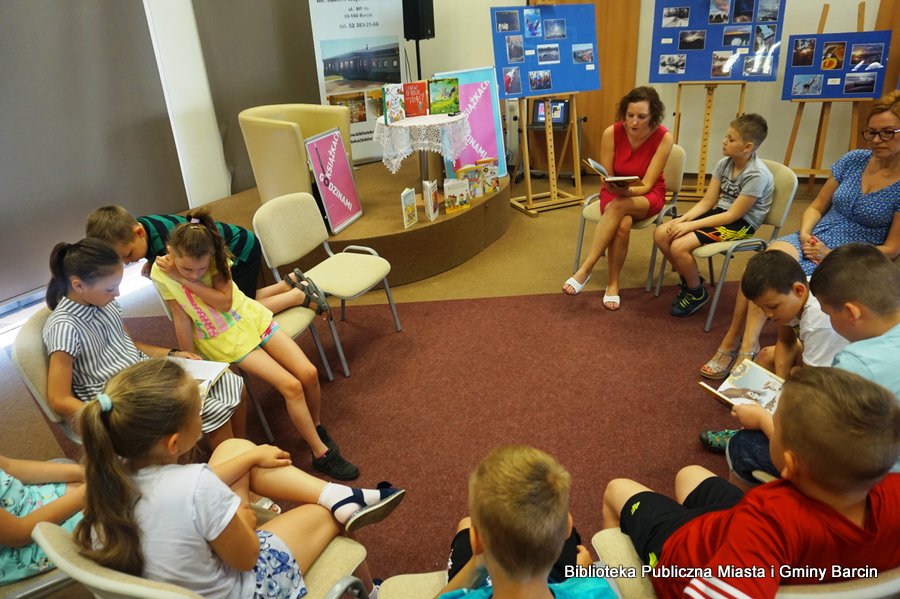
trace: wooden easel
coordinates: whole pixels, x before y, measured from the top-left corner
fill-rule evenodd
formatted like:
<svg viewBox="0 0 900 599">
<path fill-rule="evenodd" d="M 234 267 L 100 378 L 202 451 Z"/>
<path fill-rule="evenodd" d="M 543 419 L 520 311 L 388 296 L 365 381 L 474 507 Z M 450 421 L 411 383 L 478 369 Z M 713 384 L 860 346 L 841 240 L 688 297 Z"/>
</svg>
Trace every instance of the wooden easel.
<svg viewBox="0 0 900 599">
<path fill-rule="evenodd" d="M 553 126 L 551 115 L 551 99 L 567 99 L 569 103 L 569 115 L 568 126 L 562 148 L 561 157 L 565 155 L 571 140 L 572 131 L 577 131 L 577 117 L 576 93 L 563 95 L 542 97 L 536 100 L 544 103 L 544 130 L 546 139 L 547 161 L 547 174 L 550 187 L 550 191 L 537 194 L 532 193 L 530 162 L 529 158 L 527 118 L 529 114 L 528 107 L 530 100 L 523 98 L 518 99 L 520 147 L 520 157 L 523 165 L 526 191 L 525 196 L 519 196 L 509 199 L 512 206 L 530 216 L 537 217 L 539 212 L 578 204 L 583 200 L 580 165 L 581 161 L 578 139 L 571 143 L 573 172 L 575 183 L 575 193 L 573 194 L 559 189 Z M 542 198 L 547 198 L 540 201 L 534 201 Z M 518 170 L 518 162 L 514 173 Z"/>
<path fill-rule="evenodd" d="M 814 102 L 823 104 L 819 117 L 816 136 L 813 149 L 813 158 L 809 169 L 792 168 L 797 175 L 810 175 L 806 187 L 812 190 L 817 175 L 830 176 L 831 170 L 821 168 L 831 109 L 833 102 L 851 102 L 851 130 L 849 146 L 851 150 L 856 148 L 857 140 L 856 134 L 859 124 L 859 101 L 851 99 L 840 99 L 824 100 L 811 99 L 807 100 L 791 100 L 798 105 L 783 164 L 790 167 L 790 162 L 805 105 Z M 858 4 L 857 31 L 862 33 L 864 25 L 865 6 L 863 1 Z M 830 6 L 824 3 L 818 27 L 817 34 L 823 34 Z M 845 60 L 850 59 L 845 54 Z"/>
<path fill-rule="evenodd" d="M 740 96 L 736 116 L 740 116 L 743 112 L 746 87 L 746 81 L 698 81 L 696 82 L 678 82 L 676 101 L 674 133 L 673 137 L 677 144 L 679 138 L 681 119 L 681 96 L 683 88 L 689 86 L 702 86 L 706 87 L 703 123 L 701 134 L 700 152 L 696 186 L 692 191 L 683 189 L 679 195 L 680 199 L 701 199 L 705 192 L 705 181 L 708 152 L 708 143 L 710 135 L 710 127 L 712 116 L 714 96 L 717 86 L 728 85 L 740 85 Z"/>
</svg>

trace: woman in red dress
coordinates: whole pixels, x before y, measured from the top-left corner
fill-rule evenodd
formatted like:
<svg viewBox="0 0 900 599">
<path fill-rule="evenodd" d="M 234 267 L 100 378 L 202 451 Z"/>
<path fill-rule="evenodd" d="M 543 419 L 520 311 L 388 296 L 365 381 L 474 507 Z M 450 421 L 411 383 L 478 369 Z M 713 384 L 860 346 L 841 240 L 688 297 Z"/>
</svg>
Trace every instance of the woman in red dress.
<svg viewBox="0 0 900 599">
<path fill-rule="evenodd" d="M 664 207 L 666 189 L 663 171 L 674 142 L 672 136 L 661 123 L 665 108 L 653 87 L 637 87 L 620 100 L 616 123 L 605 129 L 602 136 L 600 162 L 611 176 L 637 176 L 643 182 L 632 186 L 603 183 L 600 192 L 601 217 L 596 227 L 588 255 L 578 270 L 564 284 L 563 291 L 570 295 L 577 295 L 587 283 L 595 265 L 605 251 L 608 259 L 609 280 L 602 303 L 608 310 L 616 310 L 620 307 L 619 286 L 619 275 L 627 253 L 630 232 L 633 222 L 654 216 Z"/>
</svg>

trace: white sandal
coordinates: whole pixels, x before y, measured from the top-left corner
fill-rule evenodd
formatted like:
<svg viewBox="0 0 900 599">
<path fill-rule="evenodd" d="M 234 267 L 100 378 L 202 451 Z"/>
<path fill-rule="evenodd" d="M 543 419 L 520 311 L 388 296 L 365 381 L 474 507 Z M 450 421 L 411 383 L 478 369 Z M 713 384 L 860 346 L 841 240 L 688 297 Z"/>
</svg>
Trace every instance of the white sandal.
<svg viewBox="0 0 900 599">
<path fill-rule="evenodd" d="M 621 304 L 621 300 L 619 295 L 607 295 L 604 290 L 603 303 L 604 307 L 610 311 L 614 311 L 618 310 Z M 615 307 L 611 307 L 606 304 L 613 304 Z"/>
<path fill-rule="evenodd" d="M 568 278 L 564 283 L 563 292 L 568 295 L 577 295 L 581 293 L 583 289 L 588 283 L 590 281 L 591 275 L 589 274 L 583 283 L 579 283 L 573 276 Z M 565 290 L 565 285 L 569 285 L 574 289 L 574 293 L 570 293 Z"/>
</svg>

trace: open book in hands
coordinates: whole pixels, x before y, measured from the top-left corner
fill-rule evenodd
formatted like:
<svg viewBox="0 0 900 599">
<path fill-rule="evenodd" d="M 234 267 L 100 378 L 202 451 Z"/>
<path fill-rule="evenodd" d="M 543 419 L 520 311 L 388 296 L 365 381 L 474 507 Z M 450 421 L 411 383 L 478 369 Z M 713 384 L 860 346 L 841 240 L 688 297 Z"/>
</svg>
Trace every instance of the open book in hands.
<svg viewBox="0 0 900 599">
<path fill-rule="evenodd" d="M 209 390 L 228 369 L 230 365 L 229 363 L 201 360 L 195 360 L 177 357 L 168 357 L 167 359 L 176 363 L 184 369 L 197 382 L 200 396 L 202 400 L 207 397 Z"/>
<path fill-rule="evenodd" d="M 600 175 L 604 182 L 609 185 L 625 187 L 639 185 L 643 185 L 642 180 L 636 176 L 610 176 L 604 166 L 589 157 L 583 160 L 583 163 L 592 171 L 596 174 Z"/>
<path fill-rule="evenodd" d="M 729 406 L 744 404 L 758 404 L 770 413 L 774 413 L 784 382 L 781 378 L 749 359 L 745 359 L 733 369 L 729 377 L 716 389 L 702 381 L 698 383 Z"/>
</svg>

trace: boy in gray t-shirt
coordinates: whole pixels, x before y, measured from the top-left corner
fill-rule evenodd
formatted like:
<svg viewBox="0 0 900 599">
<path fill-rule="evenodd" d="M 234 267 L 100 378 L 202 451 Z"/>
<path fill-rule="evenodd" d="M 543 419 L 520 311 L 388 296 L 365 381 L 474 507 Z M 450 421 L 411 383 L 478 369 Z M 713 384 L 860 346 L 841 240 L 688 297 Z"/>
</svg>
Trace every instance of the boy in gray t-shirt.
<svg viewBox="0 0 900 599">
<path fill-rule="evenodd" d="M 654 232 L 654 239 L 658 247 L 681 276 L 682 284 L 670 312 L 674 316 L 689 316 L 710 300 L 691 251 L 705 244 L 750 238 L 763 222 L 771 206 L 775 182 L 771 173 L 755 152 L 767 135 L 767 123 L 761 115 L 751 113 L 743 115 L 731 122 L 722 147 L 724 157 L 714 169 L 711 182 L 703 198 L 683 215 L 657 227 Z"/>
</svg>

